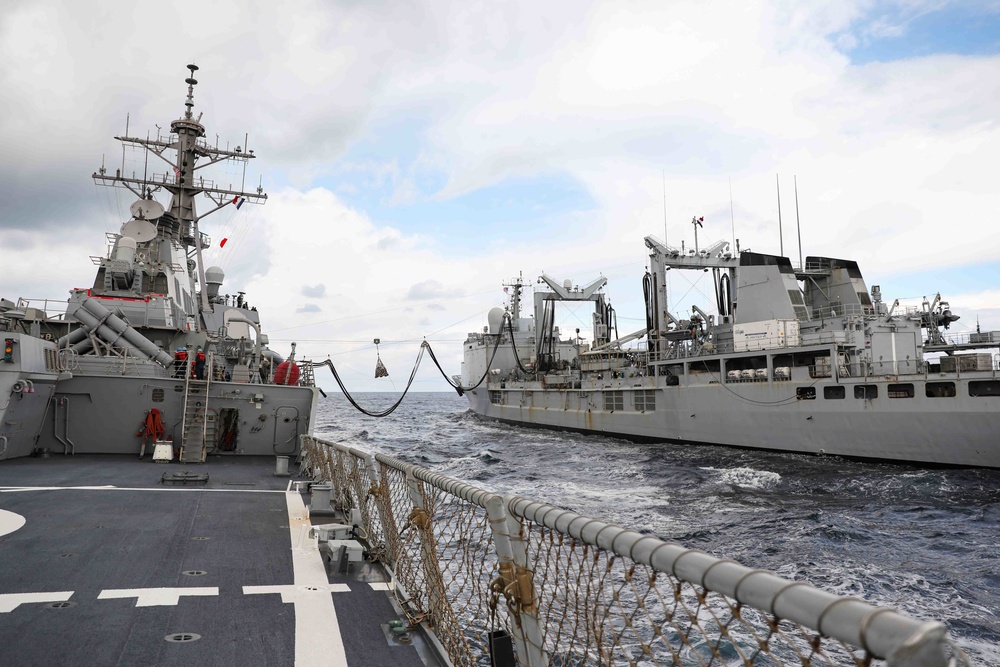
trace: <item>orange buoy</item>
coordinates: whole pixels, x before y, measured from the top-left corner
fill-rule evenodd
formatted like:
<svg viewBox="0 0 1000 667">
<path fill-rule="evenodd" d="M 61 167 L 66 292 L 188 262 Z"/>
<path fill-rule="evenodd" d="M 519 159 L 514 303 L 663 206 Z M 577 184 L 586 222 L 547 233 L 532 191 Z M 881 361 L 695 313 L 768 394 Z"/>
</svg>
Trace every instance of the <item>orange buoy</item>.
<svg viewBox="0 0 1000 667">
<path fill-rule="evenodd" d="M 277 366 L 274 377 L 274 383 L 280 385 L 296 385 L 298 381 L 300 373 L 299 366 L 293 362 L 287 360 L 282 362 Z"/>
</svg>

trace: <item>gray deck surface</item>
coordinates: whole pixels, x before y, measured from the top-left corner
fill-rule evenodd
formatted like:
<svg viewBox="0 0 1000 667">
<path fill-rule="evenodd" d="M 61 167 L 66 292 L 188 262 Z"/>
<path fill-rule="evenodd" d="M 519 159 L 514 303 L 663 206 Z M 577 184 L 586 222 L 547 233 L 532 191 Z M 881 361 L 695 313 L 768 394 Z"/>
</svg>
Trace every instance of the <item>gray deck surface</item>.
<svg viewBox="0 0 1000 667">
<path fill-rule="evenodd" d="M 24 516 L 26 525 L 0 538 L 0 665 L 290 665 L 295 663 L 295 605 L 283 603 L 279 594 L 244 595 L 242 587 L 294 584 L 285 492 L 289 478 L 274 477 L 274 457 L 213 457 L 202 465 L 156 464 L 129 456 L 94 456 L 16 459 L 0 463 L 0 509 Z M 387 592 L 374 590 L 363 579 L 380 579 L 380 570 L 364 565 L 345 576 L 330 575 L 330 583 L 347 583 L 351 593 L 332 593 L 349 665 L 409 665 L 434 664 L 418 634 L 414 644 L 404 645 L 387 638 L 383 624 L 399 617 Z M 117 589 L 195 588 L 218 587 L 218 596 L 181 596 L 175 605 L 137 607 L 137 598 L 97 599 L 101 592 Z M 49 601 L 24 603 L 4 614 L 2 603 L 6 594 L 72 591 L 71 606 L 55 606 Z M 208 485 L 161 485 L 161 476 L 168 471 L 208 473 Z M 196 633 L 201 639 L 178 644 L 164 640 L 175 633 Z M 115 489 L 81 489 L 68 487 L 107 485 Z M 56 489 L 15 490 L 10 487 L 63 487 Z M 331 517 L 318 517 L 316 523 L 328 523 Z"/>
</svg>

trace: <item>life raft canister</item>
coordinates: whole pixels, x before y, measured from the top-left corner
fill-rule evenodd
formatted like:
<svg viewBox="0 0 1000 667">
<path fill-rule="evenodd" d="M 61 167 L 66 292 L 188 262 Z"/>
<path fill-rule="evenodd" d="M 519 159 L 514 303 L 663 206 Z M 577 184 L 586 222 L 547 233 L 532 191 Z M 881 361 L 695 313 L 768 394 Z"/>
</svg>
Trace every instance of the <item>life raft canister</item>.
<svg viewBox="0 0 1000 667">
<path fill-rule="evenodd" d="M 296 385 L 298 381 L 300 373 L 299 365 L 286 360 L 277 365 L 274 377 L 274 383 L 280 385 Z"/>
</svg>

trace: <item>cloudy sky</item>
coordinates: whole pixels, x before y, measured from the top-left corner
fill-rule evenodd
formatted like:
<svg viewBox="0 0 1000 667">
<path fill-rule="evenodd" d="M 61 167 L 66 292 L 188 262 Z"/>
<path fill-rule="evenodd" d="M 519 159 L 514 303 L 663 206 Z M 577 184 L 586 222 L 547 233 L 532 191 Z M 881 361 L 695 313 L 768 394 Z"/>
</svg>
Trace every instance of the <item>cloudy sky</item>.
<svg viewBox="0 0 1000 667">
<path fill-rule="evenodd" d="M 105 253 L 105 236 L 128 218 L 129 196 L 94 185 L 89 176 L 102 164 L 144 168 L 134 154 L 123 154 L 113 135 L 154 133 L 182 113 L 188 62 L 200 65 L 195 101 L 211 140 L 256 150 L 245 181 L 268 191 L 268 204 L 221 211 L 202 224 L 215 243 L 208 260 L 227 270 L 226 292 L 244 291 L 259 311 L 274 348 L 285 355 L 292 340 L 309 358 L 332 358 L 352 391 L 401 391 L 422 339 L 429 339 L 449 372 L 459 373 L 464 335 L 485 325 L 488 310 L 503 303 L 502 283 L 521 273 L 532 284 L 542 272 L 583 285 L 604 274 L 623 334 L 641 326 L 645 234 L 692 243 L 691 216 L 705 216 L 700 242 L 739 238 L 742 249 L 779 253 L 776 176 L 780 177 L 784 251 L 797 262 L 793 179 L 797 179 L 803 253 L 854 258 L 889 301 L 941 294 L 962 317 L 953 331 L 1000 327 L 1000 191 L 997 165 L 1000 148 L 1000 2 L 931 0 L 802 2 L 652 2 L 300 1 L 296 3 L 248 2 L 94 3 L 7 0 L 0 28 L 0 296 L 65 299 L 68 288 L 91 285 L 95 268 L 88 256 Z M 706 278 L 672 271 L 673 308 L 677 314 L 710 302 Z M 448 389 L 428 362 L 414 385 L 419 391 Z M 391 378 L 373 380 L 376 336 Z M 587 311 L 562 311 L 562 326 L 586 328 Z M 216 180 L 240 183 L 243 172 L 223 169 Z"/>
</svg>

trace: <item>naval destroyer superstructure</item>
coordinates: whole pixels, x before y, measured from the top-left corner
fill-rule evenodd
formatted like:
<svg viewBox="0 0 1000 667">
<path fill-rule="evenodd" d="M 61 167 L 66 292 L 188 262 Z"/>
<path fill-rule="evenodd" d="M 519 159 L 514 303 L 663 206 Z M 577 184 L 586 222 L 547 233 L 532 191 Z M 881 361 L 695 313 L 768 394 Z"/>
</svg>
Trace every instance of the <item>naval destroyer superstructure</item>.
<svg viewBox="0 0 1000 667">
<path fill-rule="evenodd" d="M 254 192 L 213 182 L 200 170 L 222 162 L 242 169 L 255 155 L 245 147 L 221 148 L 206 141 L 206 128 L 193 110 L 196 66 L 191 65 L 184 111 L 163 136 L 116 136 L 123 145 L 145 152 L 146 161 L 138 172 L 128 172 L 124 163 L 112 173 L 103 165 L 92 175 L 97 184 L 127 189 L 135 198 L 129 209 L 133 217 L 108 236 L 108 255 L 92 258 L 98 267 L 92 287 L 71 290 L 69 301 L 36 300 L 0 301 L 0 334 L 5 345 L 0 365 L 0 392 L 5 398 L 0 408 L 0 459 L 25 456 L 35 452 L 82 453 L 131 453 L 152 455 L 156 441 L 167 442 L 184 461 L 202 461 L 207 453 L 295 455 L 298 435 L 310 432 L 317 389 L 294 362 L 294 344 L 289 362 L 268 348 L 256 307 L 248 306 L 242 291 L 232 296 L 221 293 L 225 273 L 218 267 L 205 267 L 204 256 L 212 241 L 200 228 L 206 217 L 226 208 L 265 203 L 267 196 L 259 186 Z M 197 204 L 207 202 L 210 209 L 200 213 Z M 165 206 L 156 197 L 170 195 Z"/>
<path fill-rule="evenodd" d="M 184 111 L 165 134 L 150 138 L 122 135 L 119 141 L 142 151 L 163 171 L 100 168 L 93 176 L 99 184 L 125 188 L 135 196 L 130 219 L 108 237 L 108 255 L 93 259 L 98 271 L 91 287 L 72 290 L 68 300 L 0 300 L 0 637 L 0 663 L 12 665 L 86 664 L 439 665 L 419 633 L 398 632 L 387 639 L 382 625 L 401 614 L 393 605 L 387 574 L 376 562 L 362 562 L 363 547 L 349 522 L 338 535 L 344 563 L 327 540 L 321 552 L 313 521 L 351 520 L 354 515 L 334 513 L 328 490 L 323 503 L 307 478 L 294 482 L 304 439 L 312 434 L 318 394 L 309 362 L 294 359 L 294 343 L 287 361 L 267 347 L 257 308 L 247 305 L 244 293 L 221 294 L 224 276 L 218 267 L 202 268 L 210 240 L 200 227 L 208 214 L 266 200 L 265 193 L 215 184 L 201 168 L 224 162 L 238 170 L 255 156 L 244 146 L 224 149 L 207 142 L 200 114 L 193 114 L 196 65 L 191 65 Z"/>
<path fill-rule="evenodd" d="M 533 314 L 522 316 L 522 300 L 526 285 L 519 279 L 505 287 L 511 297 L 507 308 L 493 308 L 485 331 L 468 334 L 460 382 L 476 414 L 516 424 L 571 430 L 645 440 L 711 444 L 933 464 L 1000 467 L 1000 381 L 994 356 L 1000 345 L 1000 331 L 953 335 L 945 332 L 958 317 L 938 294 L 910 308 L 884 302 L 879 285 L 868 288 L 856 261 L 812 255 L 795 267 L 787 257 L 748 251 L 732 252 L 728 241 L 693 249 L 674 248 L 653 237 L 644 238 L 650 261 L 643 281 L 646 327 L 618 337 L 616 317 L 602 290 L 607 281 L 602 277 L 581 288 L 543 274 L 534 292 Z M 715 304 L 681 317 L 670 314 L 667 276 L 671 269 L 712 273 Z M 553 322 L 557 302 L 594 303 L 592 340 L 562 336 Z"/>
</svg>

